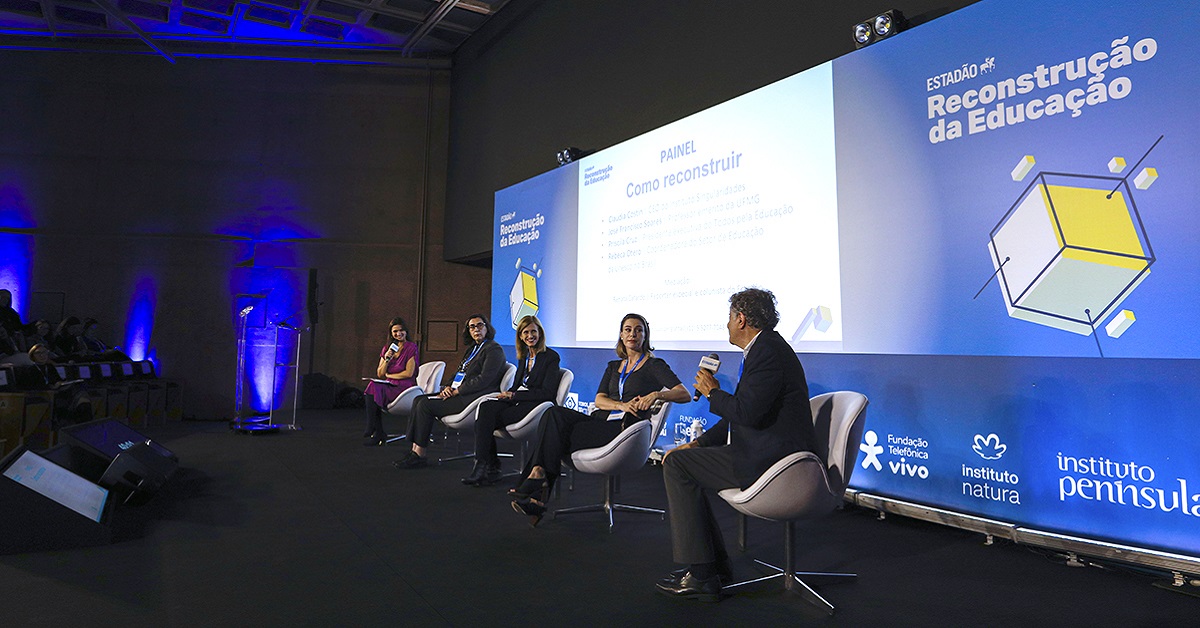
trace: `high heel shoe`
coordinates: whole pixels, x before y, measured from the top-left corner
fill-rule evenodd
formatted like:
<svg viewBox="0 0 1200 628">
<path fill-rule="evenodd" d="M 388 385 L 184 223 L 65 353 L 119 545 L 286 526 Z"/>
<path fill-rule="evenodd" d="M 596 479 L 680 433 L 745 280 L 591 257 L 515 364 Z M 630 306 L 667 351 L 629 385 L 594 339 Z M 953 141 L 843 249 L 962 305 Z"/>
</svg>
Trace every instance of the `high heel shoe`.
<svg viewBox="0 0 1200 628">
<path fill-rule="evenodd" d="M 536 478 L 526 477 L 518 486 L 509 490 L 508 494 L 518 500 L 525 500 L 544 490 L 547 486 L 547 482 L 545 478 Z"/>
<path fill-rule="evenodd" d="M 520 500 L 516 500 L 511 503 L 514 511 L 529 517 L 531 527 L 536 527 L 547 511 L 547 507 L 544 503 L 540 503 L 531 498 L 525 498 Z"/>
<path fill-rule="evenodd" d="M 368 440 L 364 442 L 364 446 L 382 446 L 386 444 L 386 440 L 384 437 L 368 435 Z"/>
</svg>

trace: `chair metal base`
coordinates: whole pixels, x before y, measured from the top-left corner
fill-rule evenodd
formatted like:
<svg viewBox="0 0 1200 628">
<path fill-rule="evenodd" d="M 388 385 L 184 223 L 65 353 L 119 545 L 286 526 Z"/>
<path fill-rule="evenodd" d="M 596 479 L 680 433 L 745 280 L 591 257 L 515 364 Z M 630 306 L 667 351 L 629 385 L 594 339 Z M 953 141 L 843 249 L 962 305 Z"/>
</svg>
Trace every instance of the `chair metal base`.
<svg viewBox="0 0 1200 628">
<path fill-rule="evenodd" d="M 588 512 L 605 512 L 608 520 L 609 533 L 613 531 L 614 523 L 613 512 L 617 511 L 644 514 L 658 514 L 660 518 L 665 519 L 665 510 L 617 503 L 612 502 L 616 481 L 616 476 L 606 476 L 604 499 L 604 503 L 555 510 L 552 515 L 556 518 L 560 514 L 574 514 Z"/>
<path fill-rule="evenodd" d="M 784 590 L 797 594 L 832 616 L 835 610 L 834 606 L 814 590 L 805 579 L 814 584 L 841 582 L 857 578 L 857 574 L 830 572 L 795 572 L 794 549 L 794 522 L 788 521 L 784 523 L 785 529 L 784 537 L 785 567 L 781 568 L 757 559 L 755 563 L 775 573 L 764 577 L 736 583 L 722 588 L 725 592 L 744 587 L 740 592 L 761 589 L 761 584 L 782 580 Z M 743 551 L 745 540 L 745 521 L 743 517 L 739 523 L 739 541 Z"/>
<path fill-rule="evenodd" d="M 444 462 L 471 459 L 475 458 L 475 452 L 468 452 L 458 455 L 456 455 L 438 459 L 438 463 L 440 464 Z M 497 456 L 500 458 L 512 458 L 514 454 L 503 452 L 498 452 Z"/>
<path fill-rule="evenodd" d="M 767 589 L 766 585 L 782 581 L 784 590 L 797 594 L 830 615 L 834 614 L 835 608 L 832 604 L 814 590 L 806 580 L 813 581 L 813 584 L 820 584 L 814 580 L 824 579 L 834 582 L 838 582 L 856 578 L 858 574 L 846 573 L 818 572 L 798 572 L 788 573 L 786 570 L 756 559 L 756 563 L 775 572 L 771 575 L 729 585 L 722 588 L 723 592 L 730 593 L 739 593 Z"/>
</svg>

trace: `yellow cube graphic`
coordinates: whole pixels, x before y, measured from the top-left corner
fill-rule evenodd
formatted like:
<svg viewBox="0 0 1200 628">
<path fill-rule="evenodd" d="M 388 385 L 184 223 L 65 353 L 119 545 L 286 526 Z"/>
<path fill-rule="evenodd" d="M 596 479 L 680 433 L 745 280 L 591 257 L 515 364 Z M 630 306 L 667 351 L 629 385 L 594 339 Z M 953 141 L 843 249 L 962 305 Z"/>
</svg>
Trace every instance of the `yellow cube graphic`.
<svg viewBox="0 0 1200 628">
<path fill-rule="evenodd" d="M 1040 173 L 991 233 L 989 247 L 1010 316 L 1087 336 L 1148 274 L 1154 258 L 1127 184 L 1121 178 L 1049 173 Z"/>
<path fill-rule="evenodd" d="M 537 285 L 537 278 L 527 269 L 522 268 L 518 273 L 510 294 L 510 307 L 512 328 L 516 329 L 518 323 L 525 315 L 536 315 L 538 308 Z"/>
</svg>

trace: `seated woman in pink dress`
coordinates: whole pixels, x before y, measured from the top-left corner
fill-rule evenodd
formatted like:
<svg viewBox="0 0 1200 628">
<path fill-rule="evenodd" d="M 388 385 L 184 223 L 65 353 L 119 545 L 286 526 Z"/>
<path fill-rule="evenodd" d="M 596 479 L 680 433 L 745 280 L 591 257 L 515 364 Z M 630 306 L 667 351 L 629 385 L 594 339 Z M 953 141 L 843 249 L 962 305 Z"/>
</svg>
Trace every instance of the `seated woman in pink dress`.
<svg viewBox="0 0 1200 628">
<path fill-rule="evenodd" d="M 403 391 L 416 385 L 416 376 L 419 363 L 418 349 L 416 343 L 408 340 L 407 332 L 408 326 L 399 316 L 389 322 L 389 338 L 381 353 L 376 375 L 380 379 L 388 380 L 386 384 L 373 381 L 368 382 L 365 391 L 365 404 L 367 420 L 367 430 L 363 437 L 370 439 L 364 444 L 369 446 L 385 444 L 387 435 L 382 426 L 382 411 Z"/>
</svg>

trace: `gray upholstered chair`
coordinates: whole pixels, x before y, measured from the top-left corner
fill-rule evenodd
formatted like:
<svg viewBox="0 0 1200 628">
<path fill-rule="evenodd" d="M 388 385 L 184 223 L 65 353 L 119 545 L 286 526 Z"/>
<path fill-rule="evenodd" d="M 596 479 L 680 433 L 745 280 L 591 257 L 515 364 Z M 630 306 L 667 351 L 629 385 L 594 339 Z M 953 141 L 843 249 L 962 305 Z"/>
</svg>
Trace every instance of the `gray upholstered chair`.
<svg viewBox="0 0 1200 628">
<path fill-rule="evenodd" d="M 552 406 L 564 404 L 573 384 L 574 375 L 571 370 L 562 368 L 555 400 L 544 402 L 535 407 L 523 418 L 517 422 L 494 430 L 493 435 L 497 438 L 508 440 L 517 440 L 520 444 L 520 460 L 525 461 L 527 443 L 537 432 L 542 417 Z M 520 475 L 520 469 L 503 474 L 502 478 Z"/>
<path fill-rule="evenodd" d="M 793 453 L 778 461 L 745 490 L 734 488 L 719 491 L 718 495 L 743 515 L 784 523 L 785 565 L 782 569 L 756 559 L 758 564 L 778 572 L 773 575 L 724 587 L 726 592 L 736 592 L 742 587 L 782 579 L 785 589 L 799 594 L 831 615 L 835 608 L 809 586 L 802 578 L 833 580 L 853 579 L 857 574 L 844 574 L 795 571 L 794 554 L 794 521 L 818 517 L 832 511 L 840 504 L 857 459 L 858 447 L 863 432 L 868 399 L 858 392 L 841 391 L 818 395 L 810 400 L 819 451 Z"/>
<path fill-rule="evenodd" d="M 425 394 L 435 394 L 440 391 L 441 382 L 445 367 L 445 361 L 433 361 L 419 365 L 416 379 L 418 384 L 403 391 L 400 395 L 387 406 L 386 410 L 389 415 L 400 416 L 407 416 L 411 414 L 412 406 L 416 398 Z M 406 438 L 405 434 L 401 433 L 388 436 L 385 442 L 389 443 Z"/>
<path fill-rule="evenodd" d="M 465 409 L 458 413 L 438 418 L 445 426 L 459 433 L 473 430 L 476 419 L 478 408 L 483 402 L 495 399 L 500 392 L 511 388 L 516 376 L 517 368 L 514 364 L 506 362 L 498 390 L 494 392 L 490 392 L 471 401 Z M 439 463 L 447 461 L 469 459 L 474 457 L 474 451 L 439 459 Z"/>
<path fill-rule="evenodd" d="M 602 511 L 606 513 L 610 533 L 614 526 L 613 512 L 617 511 L 647 514 L 658 514 L 662 519 L 664 510 L 617 503 L 613 502 L 617 476 L 623 473 L 640 469 L 649 458 L 651 448 L 662 427 L 672 404 L 664 401 L 653 413 L 649 421 L 640 421 L 626 428 L 607 444 L 601 447 L 580 450 L 572 453 L 567 461 L 570 467 L 579 472 L 605 475 L 604 502 L 599 504 L 554 510 L 554 516 L 577 513 Z"/>
</svg>

